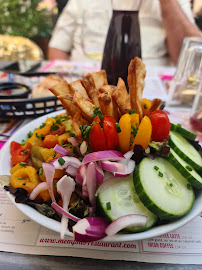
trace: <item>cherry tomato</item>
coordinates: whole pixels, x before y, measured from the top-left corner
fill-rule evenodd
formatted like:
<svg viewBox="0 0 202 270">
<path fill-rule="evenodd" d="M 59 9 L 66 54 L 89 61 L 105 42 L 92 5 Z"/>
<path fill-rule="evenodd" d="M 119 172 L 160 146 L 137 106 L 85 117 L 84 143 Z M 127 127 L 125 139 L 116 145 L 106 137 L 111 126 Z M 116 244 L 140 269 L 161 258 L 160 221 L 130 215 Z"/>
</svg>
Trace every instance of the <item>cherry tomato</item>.
<svg viewBox="0 0 202 270">
<path fill-rule="evenodd" d="M 27 162 L 30 156 L 31 144 L 27 142 L 23 147 L 21 144 L 14 141 L 12 141 L 11 144 L 10 148 L 11 154 L 11 162 L 14 166 L 15 165 L 21 162 Z"/>
<path fill-rule="evenodd" d="M 102 122 L 107 121 L 109 121 L 115 124 L 117 122 L 114 117 L 108 115 L 104 115 L 103 118 Z"/>
<path fill-rule="evenodd" d="M 103 117 L 103 124 L 104 133 L 106 140 L 107 149 L 110 150 L 115 149 L 117 146 L 119 142 L 119 139 L 117 131 L 115 125 L 116 124 L 107 120 L 106 119 L 105 121 Z"/>
<path fill-rule="evenodd" d="M 89 136 L 89 141 L 91 148 L 95 151 L 112 150 L 116 148 L 119 142 L 118 134 L 115 125 L 116 121 L 112 116 L 104 115 L 102 122 L 98 116 L 96 116 L 93 120 L 93 122 L 91 130 Z"/>
<path fill-rule="evenodd" d="M 164 111 L 158 110 L 157 110 L 150 113 L 150 118 L 152 126 L 152 136 L 151 136 L 153 141 L 162 142 L 163 140 L 167 140 L 169 136 L 169 133 L 171 125 L 169 119 L 167 115 Z"/>
<path fill-rule="evenodd" d="M 89 141 L 91 148 L 95 151 L 101 151 L 106 150 L 106 141 L 104 133 L 99 123 L 95 123 L 92 127 L 89 136 Z"/>
</svg>

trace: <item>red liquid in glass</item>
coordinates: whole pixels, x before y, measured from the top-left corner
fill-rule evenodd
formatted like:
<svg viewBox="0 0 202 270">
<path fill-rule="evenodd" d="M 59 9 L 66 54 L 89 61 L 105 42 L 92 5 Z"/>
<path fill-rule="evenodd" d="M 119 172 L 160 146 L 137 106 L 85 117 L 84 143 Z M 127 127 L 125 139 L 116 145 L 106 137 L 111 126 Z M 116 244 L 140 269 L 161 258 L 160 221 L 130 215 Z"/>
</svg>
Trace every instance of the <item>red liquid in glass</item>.
<svg viewBox="0 0 202 270">
<path fill-rule="evenodd" d="M 202 133 L 202 111 L 199 111 L 190 118 L 190 123 L 193 129 Z"/>
<path fill-rule="evenodd" d="M 123 79 L 127 85 L 128 66 L 130 61 L 136 57 L 141 57 L 141 47 L 140 30 L 138 16 L 138 11 L 122 11 L 114 10 L 107 36 L 103 55 L 102 68 L 106 70 L 107 75 L 109 84 L 116 85 L 119 77 Z"/>
</svg>

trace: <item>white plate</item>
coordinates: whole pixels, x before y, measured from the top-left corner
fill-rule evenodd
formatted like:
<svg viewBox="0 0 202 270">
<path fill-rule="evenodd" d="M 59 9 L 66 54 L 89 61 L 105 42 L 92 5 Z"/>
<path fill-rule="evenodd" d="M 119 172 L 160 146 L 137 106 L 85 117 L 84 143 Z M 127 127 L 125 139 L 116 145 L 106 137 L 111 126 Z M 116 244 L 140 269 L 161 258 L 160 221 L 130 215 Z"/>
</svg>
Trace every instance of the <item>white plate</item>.
<svg viewBox="0 0 202 270">
<path fill-rule="evenodd" d="M 103 240 L 108 241 L 131 241 L 145 239 L 150 238 L 164 234 L 176 229 L 182 226 L 190 221 L 195 217 L 201 213 L 202 209 L 202 191 L 197 193 L 196 198 L 194 205 L 192 209 L 188 214 L 181 218 L 168 224 L 163 225 L 154 227 L 144 232 L 129 234 L 118 234 L 111 237 L 107 237 Z M 26 138 L 26 134 L 30 131 L 32 131 L 36 128 L 40 126 L 41 123 L 45 121 L 47 117 L 55 116 L 61 112 L 54 112 L 41 117 L 34 120 L 29 123 L 14 134 L 8 141 L 4 146 L 1 151 L 0 160 L 0 175 L 9 175 L 11 167 L 10 158 L 10 145 L 11 141 L 21 142 L 21 140 Z M 15 203 L 14 196 L 7 192 L 8 197 L 17 208 L 26 215 L 33 220 L 43 226 L 57 232 L 60 232 L 60 222 L 54 220 L 42 215 L 37 211 L 31 207 L 25 204 Z M 65 235 L 72 236 L 72 233 L 67 230 Z"/>
</svg>

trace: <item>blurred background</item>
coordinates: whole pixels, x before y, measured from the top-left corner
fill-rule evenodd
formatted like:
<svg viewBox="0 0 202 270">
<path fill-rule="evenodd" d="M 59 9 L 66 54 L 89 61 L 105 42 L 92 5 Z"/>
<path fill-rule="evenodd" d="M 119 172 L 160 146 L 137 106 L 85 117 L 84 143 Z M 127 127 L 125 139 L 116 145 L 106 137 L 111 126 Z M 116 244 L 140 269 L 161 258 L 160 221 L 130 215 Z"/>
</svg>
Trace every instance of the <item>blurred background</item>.
<svg viewBox="0 0 202 270">
<path fill-rule="evenodd" d="M 47 59 L 47 50 L 49 41 L 54 27 L 56 23 L 58 18 L 66 4 L 67 4 L 68 0 L 41 0 L 0 0 L 0 36 L 0 49 L 3 41 L 3 36 L 9 35 L 10 36 L 18 36 L 27 38 L 32 41 L 33 41 L 42 49 L 43 59 Z M 202 31 L 202 0 L 190 0 L 192 5 L 193 12 L 196 23 Z"/>
</svg>

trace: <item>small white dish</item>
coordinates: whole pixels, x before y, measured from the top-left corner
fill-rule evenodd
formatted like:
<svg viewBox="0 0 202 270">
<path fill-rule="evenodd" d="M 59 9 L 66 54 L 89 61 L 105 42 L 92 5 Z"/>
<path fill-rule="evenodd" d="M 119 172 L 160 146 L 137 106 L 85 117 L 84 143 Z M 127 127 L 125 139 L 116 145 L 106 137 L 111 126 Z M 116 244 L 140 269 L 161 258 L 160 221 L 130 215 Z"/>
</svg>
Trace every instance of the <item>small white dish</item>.
<svg viewBox="0 0 202 270">
<path fill-rule="evenodd" d="M 110 237 L 106 237 L 103 241 L 118 242 L 140 240 L 155 237 L 167 233 L 180 227 L 184 225 L 190 221 L 202 212 L 202 191 L 197 191 L 196 198 L 193 207 L 190 212 L 186 215 L 176 220 L 164 225 L 155 226 L 147 231 L 138 233 L 121 233 Z M 14 134 L 3 147 L 0 154 L 0 175 L 9 175 L 11 167 L 10 158 L 11 158 L 10 151 L 10 145 L 11 141 L 15 141 L 20 142 L 25 139 L 28 132 L 33 130 L 38 127 L 49 117 L 52 117 L 65 111 L 60 111 L 47 114 L 32 121 L 23 127 Z M 41 214 L 33 208 L 27 205 L 19 203 L 15 203 L 15 197 L 8 192 L 7 191 L 7 195 L 12 202 L 20 211 L 33 220 L 39 224 L 47 228 L 60 233 L 60 222 L 47 217 Z M 66 233 L 67 236 L 73 236 L 72 233 L 67 230 Z"/>
</svg>

